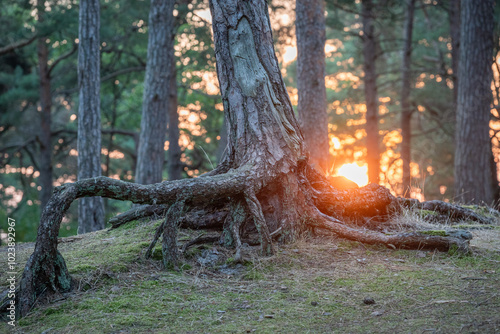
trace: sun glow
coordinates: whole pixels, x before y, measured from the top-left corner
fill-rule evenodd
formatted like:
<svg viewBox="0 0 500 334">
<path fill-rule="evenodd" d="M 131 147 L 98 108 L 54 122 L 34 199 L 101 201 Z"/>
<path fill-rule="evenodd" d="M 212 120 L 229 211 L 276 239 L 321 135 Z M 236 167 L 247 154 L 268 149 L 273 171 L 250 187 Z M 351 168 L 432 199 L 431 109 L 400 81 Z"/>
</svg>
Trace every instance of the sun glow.
<svg viewBox="0 0 500 334">
<path fill-rule="evenodd" d="M 337 172 L 336 176 L 343 176 L 356 183 L 360 187 L 364 186 L 368 184 L 368 168 L 366 164 L 361 166 L 356 163 L 349 163 L 341 166 Z"/>
</svg>

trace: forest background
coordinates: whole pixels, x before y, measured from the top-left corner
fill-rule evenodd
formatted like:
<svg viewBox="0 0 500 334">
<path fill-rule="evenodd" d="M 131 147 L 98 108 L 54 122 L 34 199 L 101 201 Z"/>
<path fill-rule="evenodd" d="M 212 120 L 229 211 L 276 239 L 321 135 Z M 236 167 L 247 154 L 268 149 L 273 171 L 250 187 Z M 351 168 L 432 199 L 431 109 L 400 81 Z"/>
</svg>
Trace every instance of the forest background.
<svg viewBox="0 0 500 334">
<path fill-rule="evenodd" d="M 0 85 L 0 220 L 7 223 L 7 217 L 15 217 L 18 222 L 16 229 L 18 241 L 34 241 L 41 210 L 42 170 L 47 165 L 43 152 L 48 152 L 52 168 L 50 180 L 54 187 L 77 179 L 78 51 L 78 1 L 47 1 L 43 3 L 43 21 L 37 18 L 33 1 L 6 1 L 0 10 Z M 452 1 L 422 0 L 415 7 L 412 48 L 410 105 L 412 109 L 411 188 L 410 196 L 422 200 L 440 199 L 454 202 L 454 130 L 455 126 L 453 44 Z M 136 168 L 147 52 L 149 7 L 147 1 L 106 1 L 101 1 L 101 105 L 102 139 L 101 159 L 103 175 L 133 182 Z M 215 59 L 208 1 L 179 1 L 174 13 L 177 27 L 175 46 L 177 77 L 180 158 L 178 162 L 184 178 L 195 177 L 216 167 L 225 147 L 224 115 L 215 68 Z M 344 175 L 362 186 L 367 184 L 366 113 L 362 44 L 363 29 L 359 1 L 326 1 L 326 76 L 328 124 L 330 152 L 328 172 L 332 175 Z M 394 195 L 403 196 L 400 119 L 402 111 L 400 100 L 405 5 L 403 1 L 377 1 L 373 10 L 374 26 L 378 42 L 376 56 L 380 152 L 380 168 L 379 183 L 389 188 Z M 269 7 L 277 54 L 288 91 L 294 106 L 298 103 L 295 22 L 295 1 L 272 0 Z M 492 62 L 493 70 L 491 119 L 490 123 L 492 187 L 498 188 L 498 167 L 500 151 L 500 44 L 495 42 L 495 58 Z M 62 222 L 61 236 L 77 234 L 77 211 L 75 202 Z M 107 219 L 128 209 L 131 204 L 104 199 Z M 40 76 L 40 35 L 47 50 L 47 81 Z M 49 118 L 41 104 L 44 91 L 49 93 Z M 172 178 L 164 168 L 164 180 Z M 50 145 L 43 145 L 48 134 Z M 166 153 L 169 148 L 169 139 L 165 141 Z M 496 22 L 496 38 L 498 42 L 498 22 Z"/>
</svg>

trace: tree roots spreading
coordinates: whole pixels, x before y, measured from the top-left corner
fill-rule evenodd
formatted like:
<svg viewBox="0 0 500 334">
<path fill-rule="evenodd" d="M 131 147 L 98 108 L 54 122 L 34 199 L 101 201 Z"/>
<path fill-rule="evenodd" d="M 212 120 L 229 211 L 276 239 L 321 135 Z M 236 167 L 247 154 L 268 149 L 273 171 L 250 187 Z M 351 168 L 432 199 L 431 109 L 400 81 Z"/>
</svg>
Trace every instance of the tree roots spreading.
<svg viewBox="0 0 500 334">
<path fill-rule="evenodd" d="M 177 244 L 177 230 L 179 226 L 217 229 L 221 231 L 219 240 L 224 245 L 235 249 L 234 261 L 241 261 L 242 236 L 257 235 L 264 255 L 272 255 L 275 251 L 275 242 L 289 242 L 295 240 L 302 232 L 313 229 L 321 229 L 334 233 L 340 237 L 369 244 L 381 244 L 391 248 L 448 250 L 454 248 L 467 252 L 470 236 L 465 234 L 433 235 L 418 232 L 398 233 L 387 233 L 350 226 L 345 222 L 354 222 L 365 219 L 385 220 L 409 204 L 393 197 L 386 188 L 373 184 L 360 189 L 338 190 L 328 183 L 327 178 L 303 161 L 292 172 L 263 177 L 258 168 L 245 168 L 216 170 L 209 175 L 193 179 L 166 182 L 150 185 L 142 185 L 101 177 L 82 180 L 58 187 L 42 214 L 36 246 L 24 270 L 20 288 L 20 315 L 25 316 L 43 292 L 59 293 L 71 290 L 71 279 L 64 260 L 57 250 L 57 236 L 64 213 L 72 202 L 81 197 L 100 196 L 143 204 L 111 220 L 113 229 L 131 220 L 154 215 L 165 216 L 145 255 L 149 257 L 161 234 L 163 240 L 162 251 L 165 267 L 177 269 L 181 260 Z M 452 213 L 458 211 L 456 206 L 440 204 L 432 206 L 436 210 Z M 424 202 L 420 207 L 428 208 Z M 469 213 L 467 217 L 475 217 Z"/>
</svg>

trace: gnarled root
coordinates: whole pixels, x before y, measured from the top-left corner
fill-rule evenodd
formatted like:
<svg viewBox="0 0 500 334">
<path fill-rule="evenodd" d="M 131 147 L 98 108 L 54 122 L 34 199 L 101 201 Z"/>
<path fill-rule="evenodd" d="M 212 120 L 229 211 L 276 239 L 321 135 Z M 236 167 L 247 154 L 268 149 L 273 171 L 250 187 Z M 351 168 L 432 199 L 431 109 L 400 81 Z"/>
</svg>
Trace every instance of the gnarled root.
<svg viewBox="0 0 500 334">
<path fill-rule="evenodd" d="M 374 185 L 352 190 L 340 191 L 329 185 L 326 178 L 307 166 L 307 162 L 301 160 L 297 166 L 287 172 L 273 173 L 261 166 L 246 166 L 239 169 L 226 169 L 224 174 L 204 176 L 199 178 L 166 182 L 150 185 L 142 185 L 101 177 L 83 180 L 58 187 L 43 212 L 40 223 L 35 250 L 25 268 L 20 289 L 20 315 L 25 316 L 42 292 L 63 292 L 71 289 L 71 280 L 64 260 L 57 250 L 57 237 L 63 216 L 70 204 L 79 197 L 99 196 L 148 205 L 122 216 L 124 221 L 132 218 L 143 217 L 147 211 L 157 215 L 167 210 L 166 219 L 159 228 L 146 254 L 149 257 L 158 237 L 163 234 L 163 252 L 165 266 L 178 267 L 179 257 L 176 239 L 177 227 L 190 216 L 200 217 L 208 213 L 220 225 L 224 222 L 222 241 L 225 245 L 234 246 L 236 250 L 235 259 L 241 261 L 241 239 L 244 234 L 258 231 L 263 254 L 274 254 L 272 237 L 277 237 L 281 242 L 292 241 L 300 232 L 312 227 L 325 229 L 345 238 L 371 244 L 382 244 L 395 248 L 448 250 L 454 247 L 465 250 L 468 246 L 468 238 L 435 236 L 416 233 L 407 233 L 391 235 L 348 227 L 339 219 L 387 215 L 395 199 L 386 188 Z M 196 224 L 192 218 L 194 226 L 216 226 L 203 223 Z M 188 213 L 184 212 L 184 208 L 189 208 Z"/>
<path fill-rule="evenodd" d="M 468 208 L 461 206 L 441 201 L 436 200 L 421 202 L 415 199 L 410 199 L 398 198 L 398 203 L 403 207 L 409 209 L 419 209 L 423 210 L 434 211 L 451 219 L 460 220 L 469 220 L 474 221 L 481 224 L 490 224 L 494 223 L 494 219 L 492 218 L 480 215 Z"/>
<path fill-rule="evenodd" d="M 183 217 L 180 217 L 179 224 L 181 228 L 198 229 L 220 229 L 228 213 L 228 209 L 225 206 L 212 207 L 201 209 L 197 209 L 195 208 L 184 213 Z M 132 221 L 150 217 L 156 219 L 160 217 L 163 218 L 168 210 L 169 205 L 163 204 L 157 205 L 144 205 L 133 208 L 125 212 L 110 219 L 109 222 L 112 226 L 111 228 L 117 228 L 127 223 Z"/>
</svg>

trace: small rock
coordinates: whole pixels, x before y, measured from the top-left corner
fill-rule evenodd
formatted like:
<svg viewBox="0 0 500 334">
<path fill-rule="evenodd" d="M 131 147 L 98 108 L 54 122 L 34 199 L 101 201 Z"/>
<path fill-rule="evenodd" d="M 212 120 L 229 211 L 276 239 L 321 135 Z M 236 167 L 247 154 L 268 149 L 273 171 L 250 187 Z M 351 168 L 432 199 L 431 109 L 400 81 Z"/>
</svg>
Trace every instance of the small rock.
<svg viewBox="0 0 500 334">
<path fill-rule="evenodd" d="M 323 315 L 324 316 L 328 316 L 333 314 L 329 312 L 323 312 L 322 316 Z"/>
<path fill-rule="evenodd" d="M 384 314 L 386 312 L 383 310 L 379 310 L 381 311 L 375 311 L 370 314 L 373 316 L 380 316 Z"/>
<path fill-rule="evenodd" d="M 311 304 L 313 306 L 317 306 L 318 304 L 318 302 L 314 301 L 312 301 Z"/>
<path fill-rule="evenodd" d="M 375 300 L 371 297 L 366 297 L 363 299 L 363 303 L 366 305 L 371 305 L 375 304 Z"/>
</svg>

